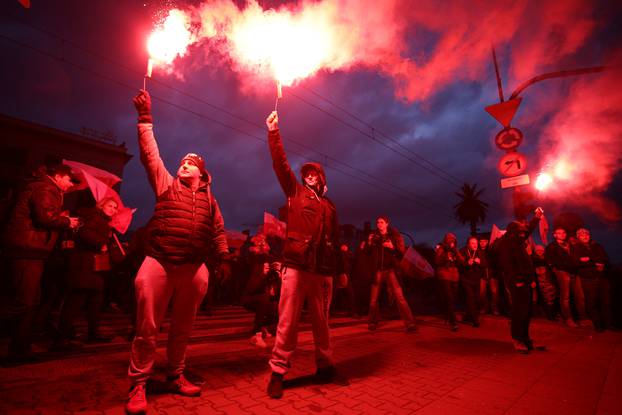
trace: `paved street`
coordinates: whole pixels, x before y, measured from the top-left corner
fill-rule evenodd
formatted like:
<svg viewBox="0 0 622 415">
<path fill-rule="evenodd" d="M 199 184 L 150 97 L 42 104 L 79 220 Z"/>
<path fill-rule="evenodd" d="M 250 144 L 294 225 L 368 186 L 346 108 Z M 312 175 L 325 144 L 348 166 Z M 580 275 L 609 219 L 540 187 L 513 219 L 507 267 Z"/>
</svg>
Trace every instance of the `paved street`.
<svg viewBox="0 0 622 415">
<path fill-rule="evenodd" d="M 282 400 L 270 400 L 264 394 L 269 371 L 267 364 L 269 352 L 252 347 L 245 332 L 250 325 L 251 316 L 238 307 L 217 308 L 213 317 L 199 317 L 189 350 L 189 378 L 204 381 L 203 394 L 197 399 L 166 394 L 160 381 L 165 376 L 160 369 L 149 389 L 150 413 L 169 414 L 303 413 L 342 414 L 412 413 L 425 414 L 619 414 L 622 406 L 622 333 L 607 332 L 593 335 L 588 328 L 571 329 L 540 319 L 533 324 L 533 337 L 549 346 L 550 351 L 521 355 L 514 352 L 509 341 L 507 319 L 485 316 L 480 329 L 462 325 L 457 333 L 451 333 L 438 318 L 428 316 L 419 319 L 419 332 L 414 334 L 405 333 L 400 321 L 385 322 L 376 332 L 369 332 L 364 321 L 342 317 L 333 319 L 335 353 L 340 371 L 350 379 L 351 386 L 315 385 L 309 376 L 314 370 L 310 328 L 305 324 L 299 338 L 299 351 Z M 119 337 L 114 343 L 101 346 L 87 346 L 73 354 L 48 354 L 45 362 L 18 367 L 0 368 L 0 414 L 52 414 L 61 413 L 122 414 L 128 384 L 125 376 L 128 360 L 128 343 Z M 108 316 L 106 330 L 118 330 L 126 325 L 123 316 Z M 166 350 L 161 346 L 158 351 L 161 364 Z"/>
</svg>

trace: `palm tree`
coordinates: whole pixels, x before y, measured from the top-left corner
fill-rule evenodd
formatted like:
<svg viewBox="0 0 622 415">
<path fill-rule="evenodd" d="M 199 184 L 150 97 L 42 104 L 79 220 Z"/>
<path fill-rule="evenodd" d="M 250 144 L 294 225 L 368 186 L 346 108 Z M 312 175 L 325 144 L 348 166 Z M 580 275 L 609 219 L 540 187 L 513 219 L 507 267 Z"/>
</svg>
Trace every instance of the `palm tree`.
<svg viewBox="0 0 622 415">
<path fill-rule="evenodd" d="M 471 235 L 475 235 L 477 230 L 477 223 L 485 220 L 489 204 L 479 199 L 480 198 L 485 189 L 477 190 L 477 184 L 469 185 L 468 183 L 464 183 L 460 193 L 454 193 L 460 198 L 460 202 L 454 206 L 454 212 L 456 217 L 462 224 L 469 223 L 471 230 Z"/>
</svg>

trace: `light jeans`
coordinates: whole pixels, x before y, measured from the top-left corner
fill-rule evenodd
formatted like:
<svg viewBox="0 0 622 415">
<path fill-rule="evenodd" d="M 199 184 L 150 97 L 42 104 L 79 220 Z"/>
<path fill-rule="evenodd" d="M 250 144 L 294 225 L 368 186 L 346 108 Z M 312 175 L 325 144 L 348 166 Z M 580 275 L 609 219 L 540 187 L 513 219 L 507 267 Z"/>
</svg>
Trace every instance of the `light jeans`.
<svg viewBox="0 0 622 415">
<path fill-rule="evenodd" d="M 557 269 L 553 270 L 558 283 L 560 294 L 560 300 L 561 314 L 566 321 L 573 318 L 570 306 L 570 295 L 572 293 L 576 310 L 580 320 L 588 319 L 585 307 L 585 301 L 583 292 L 579 278 L 565 271 Z"/>
<path fill-rule="evenodd" d="M 308 272 L 291 268 L 287 268 L 283 275 L 279 305 L 279 319 L 275 343 L 269 364 L 273 372 L 285 375 L 291 366 L 291 360 L 296 348 L 299 322 L 302 308 L 306 298 L 311 319 L 315 349 L 316 367 L 323 368 L 334 365 L 328 322 L 333 283 L 332 277 Z"/>
<path fill-rule="evenodd" d="M 139 269 L 135 281 L 137 313 L 136 335 L 131 346 L 131 355 L 128 375 L 132 384 L 145 383 L 151 374 L 155 360 L 156 341 L 159 330 L 169 304 L 172 300 L 171 324 L 167 344 L 168 375 L 173 376 L 181 374 L 185 367 L 185 356 L 188 340 L 196 315 L 197 309 L 207 291 L 209 272 L 204 264 L 186 264 L 176 265 L 162 263 L 151 257 L 147 256 Z"/>
<path fill-rule="evenodd" d="M 403 291 L 400 285 L 394 270 L 392 268 L 387 270 L 381 270 L 376 272 L 375 279 L 371 287 L 369 322 L 371 324 L 376 324 L 379 319 L 379 311 L 378 300 L 380 289 L 383 283 L 386 283 L 390 294 L 392 294 L 395 299 L 396 300 L 399 312 L 404 324 L 407 328 L 413 324 L 414 324 L 414 319 L 407 301 L 404 296 Z"/>
</svg>

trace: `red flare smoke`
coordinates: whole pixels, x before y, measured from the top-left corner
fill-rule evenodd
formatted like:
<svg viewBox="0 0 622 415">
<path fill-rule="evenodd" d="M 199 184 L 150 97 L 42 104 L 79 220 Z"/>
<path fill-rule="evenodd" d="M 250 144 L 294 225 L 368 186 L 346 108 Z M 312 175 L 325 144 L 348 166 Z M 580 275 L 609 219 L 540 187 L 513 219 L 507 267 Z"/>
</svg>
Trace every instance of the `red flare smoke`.
<svg viewBox="0 0 622 415">
<path fill-rule="evenodd" d="M 540 142 L 540 157 L 544 164 L 550 166 L 550 172 L 555 178 L 555 190 L 546 194 L 550 197 L 569 205 L 584 206 L 612 223 L 622 219 L 622 211 L 614 202 L 602 196 L 611 183 L 615 175 L 622 167 L 622 92 L 618 86 L 622 78 L 622 53 L 610 63 L 610 70 L 596 76 L 587 76 L 576 80 L 559 110 L 543 133 Z"/>
</svg>

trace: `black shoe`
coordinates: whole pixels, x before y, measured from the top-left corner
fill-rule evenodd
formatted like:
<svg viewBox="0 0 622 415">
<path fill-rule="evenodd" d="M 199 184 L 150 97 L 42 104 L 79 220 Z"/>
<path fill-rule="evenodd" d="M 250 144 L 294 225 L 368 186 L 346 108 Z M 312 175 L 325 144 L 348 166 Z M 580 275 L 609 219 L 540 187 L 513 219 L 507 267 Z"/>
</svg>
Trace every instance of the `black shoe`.
<svg viewBox="0 0 622 415">
<path fill-rule="evenodd" d="M 267 389 L 267 393 L 270 398 L 275 399 L 280 399 L 283 395 L 283 375 L 273 372 L 270 377 L 270 380 Z"/>
<path fill-rule="evenodd" d="M 528 350 L 533 351 L 533 350 L 538 351 L 546 351 L 547 349 L 545 345 L 538 344 L 533 342 L 533 340 L 530 340 L 526 342 L 526 347 L 527 345 Z"/>
<path fill-rule="evenodd" d="M 478 322 L 473 322 L 472 325 L 474 328 L 478 328 L 480 327 L 480 323 Z"/>
<path fill-rule="evenodd" d="M 318 383 L 330 383 L 335 379 L 336 373 L 336 368 L 333 366 L 327 366 L 329 367 L 318 368 L 315 374 L 315 378 Z"/>
<path fill-rule="evenodd" d="M 368 326 L 368 330 L 371 331 L 375 331 L 377 328 L 377 323 L 369 323 Z"/>
<path fill-rule="evenodd" d="M 351 383 L 344 377 L 339 374 L 335 366 L 329 366 L 322 368 L 318 368 L 314 376 L 317 383 L 324 384 L 331 383 L 342 386 L 347 386 Z"/>
<path fill-rule="evenodd" d="M 450 329 L 452 332 L 457 332 L 458 330 L 458 325 L 456 323 L 452 323 L 449 325 L 451 326 Z"/>
<path fill-rule="evenodd" d="M 405 330 L 407 331 L 405 332 L 412 333 L 417 332 L 417 327 L 415 323 L 411 323 L 407 325 Z"/>
</svg>

